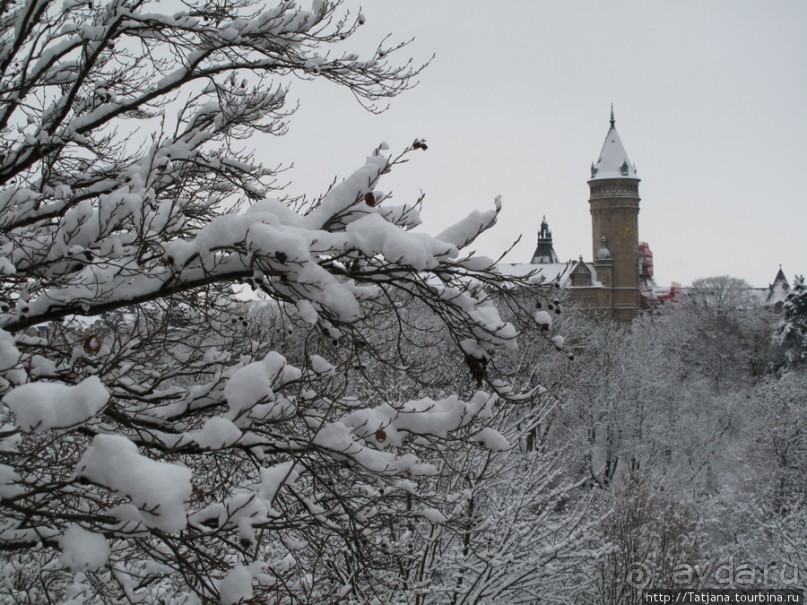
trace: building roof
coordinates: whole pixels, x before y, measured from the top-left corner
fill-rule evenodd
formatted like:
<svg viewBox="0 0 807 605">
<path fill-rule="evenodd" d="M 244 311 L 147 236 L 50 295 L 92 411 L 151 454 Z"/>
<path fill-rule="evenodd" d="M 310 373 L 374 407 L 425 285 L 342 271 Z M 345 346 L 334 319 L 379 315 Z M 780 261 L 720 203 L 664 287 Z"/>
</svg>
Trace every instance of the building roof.
<svg viewBox="0 0 807 605">
<path fill-rule="evenodd" d="M 497 268 L 501 274 L 521 278 L 531 273 L 536 273 L 530 280 L 536 283 L 550 283 L 557 281 L 561 288 L 571 288 L 571 275 L 573 270 L 577 265 L 578 261 L 570 260 L 565 263 L 539 264 L 507 263 L 498 263 Z M 592 287 L 602 287 L 602 283 L 598 280 L 596 269 L 592 263 L 583 262 L 592 274 Z"/>
<path fill-rule="evenodd" d="M 617 178 L 629 178 L 638 179 L 635 166 L 630 161 L 615 127 L 615 121 L 612 106 L 609 132 L 608 130 L 599 158 L 591 167 L 591 180 L 597 180 Z"/>
<path fill-rule="evenodd" d="M 784 301 L 786 298 L 790 290 L 790 285 L 780 265 L 779 269 L 773 283 L 769 285 L 766 297 L 765 302 L 771 304 Z"/>
</svg>

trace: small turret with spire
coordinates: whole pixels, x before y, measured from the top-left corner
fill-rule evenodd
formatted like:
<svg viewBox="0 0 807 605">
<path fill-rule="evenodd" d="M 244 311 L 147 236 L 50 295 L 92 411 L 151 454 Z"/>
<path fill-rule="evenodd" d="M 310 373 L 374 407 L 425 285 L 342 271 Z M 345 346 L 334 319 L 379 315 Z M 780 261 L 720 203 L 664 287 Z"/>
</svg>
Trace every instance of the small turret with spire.
<svg viewBox="0 0 807 605">
<path fill-rule="evenodd" d="M 772 284 L 770 284 L 768 290 L 765 303 L 770 305 L 783 302 L 790 290 L 790 286 L 780 263 L 779 269 Z"/>
<path fill-rule="evenodd" d="M 554 250 L 552 240 L 552 235 L 545 217 L 544 215 L 538 236 L 537 246 L 530 264 L 554 264 L 559 263 L 558 257 Z"/>
</svg>

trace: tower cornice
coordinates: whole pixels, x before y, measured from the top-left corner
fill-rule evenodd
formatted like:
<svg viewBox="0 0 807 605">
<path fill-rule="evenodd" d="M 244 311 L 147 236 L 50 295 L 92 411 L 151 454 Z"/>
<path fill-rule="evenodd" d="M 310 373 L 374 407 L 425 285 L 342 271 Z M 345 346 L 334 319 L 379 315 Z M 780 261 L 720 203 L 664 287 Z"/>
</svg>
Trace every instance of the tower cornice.
<svg viewBox="0 0 807 605">
<path fill-rule="evenodd" d="M 640 201 L 639 192 L 639 184 L 642 180 L 638 178 L 631 178 L 621 177 L 619 178 L 597 179 L 592 179 L 587 182 L 590 192 L 590 201 L 598 199 L 621 198 L 633 198 Z"/>
</svg>

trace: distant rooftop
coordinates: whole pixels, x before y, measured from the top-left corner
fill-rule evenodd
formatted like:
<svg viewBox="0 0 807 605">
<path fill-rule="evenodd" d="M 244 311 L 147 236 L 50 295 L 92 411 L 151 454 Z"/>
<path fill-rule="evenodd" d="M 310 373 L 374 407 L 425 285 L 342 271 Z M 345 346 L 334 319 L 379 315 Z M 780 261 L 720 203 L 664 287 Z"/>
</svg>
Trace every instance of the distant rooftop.
<svg viewBox="0 0 807 605">
<path fill-rule="evenodd" d="M 530 281 L 534 283 L 552 283 L 556 281 L 561 288 L 571 287 L 571 274 L 578 261 L 570 260 L 565 263 L 560 262 L 548 264 L 500 263 L 496 267 L 501 274 L 518 278 L 522 278 L 531 273 L 535 273 Z M 597 278 L 596 268 L 593 263 L 586 262 L 585 265 L 592 274 L 592 287 L 603 287 Z"/>
</svg>

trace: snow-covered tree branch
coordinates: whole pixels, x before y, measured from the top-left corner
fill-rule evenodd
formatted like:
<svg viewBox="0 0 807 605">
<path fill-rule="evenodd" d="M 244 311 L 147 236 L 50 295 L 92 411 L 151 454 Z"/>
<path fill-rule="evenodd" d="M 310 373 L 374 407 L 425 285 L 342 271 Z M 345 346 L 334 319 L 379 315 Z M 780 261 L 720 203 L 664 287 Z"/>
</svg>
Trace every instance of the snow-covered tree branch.
<svg viewBox="0 0 807 605">
<path fill-rule="evenodd" d="M 249 1 L 189 2 L 173 16 L 150 12 L 154 6 L 137 0 L 104 2 L 24 0 L 0 6 L 0 274 L 0 425 L 0 548 L 5 569 L 3 591 L 12 602 L 240 602 L 332 602 L 338 595 L 366 603 L 373 573 L 396 568 L 405 545 L 400 528 L 412 519 L 440 523 L 436 508 L 448 495 L 419 492 L 419 481 L 438 474 L 437 455 L 447 442 L 485 450 L 507 449 L 511 444 L 488 424 L 503 396 L 528 400 L 540 390 L 534 385 L 521 392 L 492 376 L 486 362 L 500 349 L 514 346 L 517 328 L 500 317 L 492 298 L 523 283 L 496 273 L 493 260 L 467 255 L 463 250 L 495 223 L 500 206 L 471 215 L 435 237 L 417 231 L 420 199 L 397 207 L 378 186 L 397 162 L 381 144 L 352 175 L 303 208 L 271 196 L 276 170 L 263 167 L 248 149 L 254 133 L 282 134 L 286 128 L 288 77 L 320 78 L 346 88 L 370 109 L 411 86 L 421 67 L 394 58 L 404 45 L 380 46 L 364 60 L 339 48 L 366 20 L 335 2 L 315 0 L 308 10 L 286 1 L 269 8 Z M 398 312 L 401 304 L 418 304 L 443 332 L 459 365 L 469 364 L 477 385 L 456 393 L 425 389 L 418 397 L 361 395 L 346 380 L 364 358 L 420 380 L 414 363 L 398 354 L 418 328 Z M 244 287 L 261 293 L 262 307 L 240 301 L 233 292 Z M 376 335 L 380 318 L 392 318 L 381 340 Z M 418 139 L 405 153 L 426 149 Z"/>
</svg>

